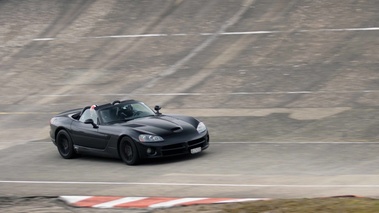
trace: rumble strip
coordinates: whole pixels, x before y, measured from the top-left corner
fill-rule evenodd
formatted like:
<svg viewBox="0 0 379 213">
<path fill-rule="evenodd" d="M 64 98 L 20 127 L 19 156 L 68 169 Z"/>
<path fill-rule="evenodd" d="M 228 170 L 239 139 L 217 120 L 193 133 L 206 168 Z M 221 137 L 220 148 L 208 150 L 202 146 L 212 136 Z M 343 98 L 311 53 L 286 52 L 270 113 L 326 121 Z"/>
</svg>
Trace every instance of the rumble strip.
<svg viewBox="0 0 379 213">
<path fill-rule="evenodd" d="M 164 208 L 176 206 L 185 206 L 201 204 L 231 203 L 234 202 L 243 202 L 250 201 L 269 200 L 265 198 L 244 198 L 240 199 L 236 198 L 184 198 L 162 197 L 127 197 L 105 196 L 60 196 L 59 199 L 63 201 L 69 205 L 76 207 L 99 208 L 149 208 L 153 209 L 158 208 Z"/>
</svg>

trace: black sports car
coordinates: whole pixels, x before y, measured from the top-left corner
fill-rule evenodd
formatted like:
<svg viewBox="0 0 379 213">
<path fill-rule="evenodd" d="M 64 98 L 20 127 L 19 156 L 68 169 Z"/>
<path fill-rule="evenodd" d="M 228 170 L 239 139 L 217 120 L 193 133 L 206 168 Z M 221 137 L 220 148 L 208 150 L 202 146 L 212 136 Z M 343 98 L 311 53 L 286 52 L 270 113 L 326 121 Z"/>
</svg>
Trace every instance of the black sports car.
<svg viewBox="0 0 379 213">
<path fill-rule="evenodd" d="M 127 165 L 134 165 L 139 163 L 141 159 L 171 156 L 186 154 L 196 154 L 208 148 L 209 144 L 209 136 L 207 128 L 203 123 L 192 117 L 180 115 L 164 115 L 159 112 L 160 106 L 155 106 L 154 111 L 141 102 L 133 100 L 124 100 L 97 106 L 97 105 L 88 106 L 83 108 L 70 110 L 57 115 L 50 120 L 50 135 L 51 139 L 57 147 L 59 152 L 62 157 L 67 159 L 75 157 L 79 153 L 85 153 L 117 158 L 121 158 Z"/>
</svg>

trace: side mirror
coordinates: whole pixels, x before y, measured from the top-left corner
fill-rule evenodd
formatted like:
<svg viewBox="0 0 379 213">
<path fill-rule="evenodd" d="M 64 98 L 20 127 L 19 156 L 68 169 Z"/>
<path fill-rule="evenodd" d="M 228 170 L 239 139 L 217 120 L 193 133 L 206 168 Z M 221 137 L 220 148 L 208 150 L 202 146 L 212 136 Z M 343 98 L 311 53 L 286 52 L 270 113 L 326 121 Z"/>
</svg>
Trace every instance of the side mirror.
<svg viewBox="0 0 379 213">
<path fill-rule="evenodd" d="M 86 124 L 92 124 L 93 128 L 98 128 L 98 125 L 94 123 L 95 122 L 91 119 L 88 119 L 83 122 Z"/>
<path fill-rule="evenodd" d="M 161 108 L 159 105 L 157 105 L 154 107 L 154 111 L 155 110 L 157 115 L 161 115 L 162 114 L 158 111 L 162 109 Z"/>
</svg>

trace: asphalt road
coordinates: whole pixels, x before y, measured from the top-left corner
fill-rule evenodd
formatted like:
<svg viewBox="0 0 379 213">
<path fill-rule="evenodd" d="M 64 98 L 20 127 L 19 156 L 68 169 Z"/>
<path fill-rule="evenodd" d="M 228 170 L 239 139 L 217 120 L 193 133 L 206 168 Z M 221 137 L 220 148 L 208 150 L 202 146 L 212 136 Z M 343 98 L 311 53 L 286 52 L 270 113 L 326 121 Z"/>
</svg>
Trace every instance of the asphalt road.
<svg viewBox="0 0 379 213">
<path fill-rule="evenodd" d="M 213 142 L 211 149 L 197 156 L 187 156 L 179 158 L 150 161 L 138 166 L 127 166 L 119 160 L 108 159 L 85 156 L 72 160 L 62 160 L 52 143 L 40 142 L 31 142 L 25 145 L 20 145 L 1 151 L 0 167 L 2 172 L 2 176 L 0 193 L 4 196 L 45 196 L 68 195 L 151 196 L 186 197 L 226 197 L 249 198 L 286 198 L 319 197 L 345 195 L 353 195 L 378 197 L 379 180 L 378 169 L 379 158 L 377 154 L 379 143 L 362 145 L 358 143 L 316 143 L 312 144 L 284 143 L 225 143 Z"/>
<path fill-rule="evenodd" d="M 257 197 L 307 197 L 349 194 L 378 197 L 378 160 L 379 73 L 379 2 L 370 0 L 332 1 L 327 0 L 311 1 L 286 0 L 280 1 L 254 0 L 203 0 L 185 1 L 177 0 L 133 1 L 107 0 L 53 0 L 21 1 L 1 0 L 0 7 L 0 194 L 20 196 L 73 194 L 77 195 L 212 196 Z M 138 99 L 152 106 L 159 103 L 163 108 L 162 113 L 182 113 L 196 116 L 207 124 L 213 142 L 209 150 L 199 156 L 150 162 L 137 167 L 129 167 L 116 160 L 85 157 L 73 160 L 61 160 L 55 148 L 48 140 L 48 120 L 57 112 L 93 104 L 100 104 L 126 98 Z"/>
</svg>

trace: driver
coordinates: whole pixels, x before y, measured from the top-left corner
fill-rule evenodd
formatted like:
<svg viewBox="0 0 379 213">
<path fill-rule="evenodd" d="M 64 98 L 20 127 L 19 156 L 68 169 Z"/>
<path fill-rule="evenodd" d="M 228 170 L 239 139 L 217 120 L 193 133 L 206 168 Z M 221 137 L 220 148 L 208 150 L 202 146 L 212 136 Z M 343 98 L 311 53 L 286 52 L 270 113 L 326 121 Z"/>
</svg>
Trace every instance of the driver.
<svg viewBox="0 0 379 213">
<path fill-rule="evenodd" d="M 124 118 L 128 118 L 133 116 L 134 115 L 134 111 L 132 105 L 128 104 L 130 105 L 127 105 L 126 107 L 121 110 L 121 114 Z"/>
</svg>

